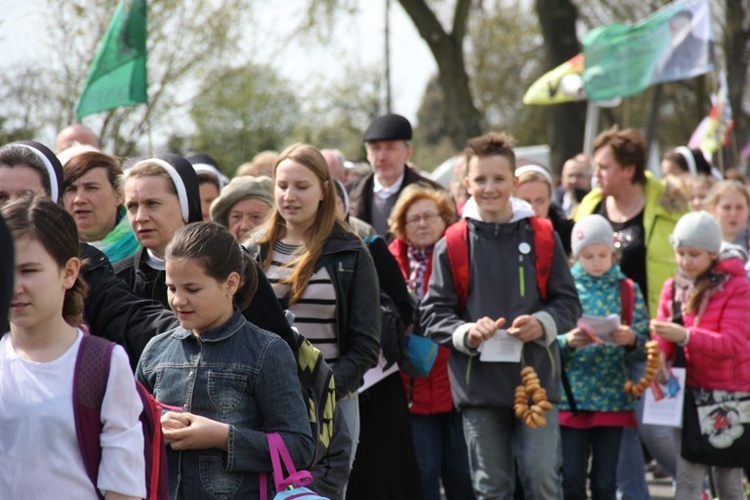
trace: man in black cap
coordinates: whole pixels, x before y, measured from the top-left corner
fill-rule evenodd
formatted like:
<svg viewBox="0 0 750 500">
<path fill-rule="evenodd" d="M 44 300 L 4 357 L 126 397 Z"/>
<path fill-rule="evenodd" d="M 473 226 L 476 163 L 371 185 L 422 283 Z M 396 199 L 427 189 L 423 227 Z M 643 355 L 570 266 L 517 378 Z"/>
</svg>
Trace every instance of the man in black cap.
<svg viewBox="0 0 750 500">
<path fill-rule="evenodd" d="M 423 183 L 436 189 L 444 190 L 444 187 L 422 176 L 416 170 L 406 165 L 414 150 L 411 143 L 412 131 L 410 123 L 405 117 L 395 114 L 389 114 L 378 117 L 370 124 L 363 137 L 367 153 L 367 158 L 373 169 L 373 173 L 363 178 L 354 185 L 350 193 L 350 213 L 372 225 L 378 234 L 385 237 L 388 233 L 388 218 L 401 191 L 408 185 L 415 183 Z"/>
</svg>

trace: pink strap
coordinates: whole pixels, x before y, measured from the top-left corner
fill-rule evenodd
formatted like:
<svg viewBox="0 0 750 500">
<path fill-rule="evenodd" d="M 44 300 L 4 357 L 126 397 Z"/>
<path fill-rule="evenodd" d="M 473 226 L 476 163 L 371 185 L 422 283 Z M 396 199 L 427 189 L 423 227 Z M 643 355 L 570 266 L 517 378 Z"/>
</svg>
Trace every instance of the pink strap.
<svg viewBox="0 0 750 500">
<path fill-rule="evenodd" d="M 283 491 L 290 486 L 298 487 L 305 486 L 314 481 L 309 471 L 303 470 L 297 471 L 283 440 L 278 433 L 267 433 L 267 439 L 272 462 L 274 483 L 277 492 Z M 267 484 L 266 473 L 260 473 L 260 496 L 261 500 L 267 500 Z M 289 474 L 288 477 L 284 478 L 283 470 L 280 462 L 283 461 L 284 467 Z"/>
</svg>

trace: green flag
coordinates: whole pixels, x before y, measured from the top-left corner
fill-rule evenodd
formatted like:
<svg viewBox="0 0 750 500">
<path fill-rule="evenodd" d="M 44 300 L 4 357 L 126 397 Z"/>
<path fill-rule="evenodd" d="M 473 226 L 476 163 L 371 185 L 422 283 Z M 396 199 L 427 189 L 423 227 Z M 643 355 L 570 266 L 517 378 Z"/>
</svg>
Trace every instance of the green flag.
<svg viewBox="0 0 750 500">
<path fill-rule="evenodd" d="M 583 77 L 586 94 L 590 101 L 600 101 L 633 95 L 656 83 L 685 79 L 713 70 L 714 64 L 710 17 L 707 0 L 678 0 L 658 11 L 648 18 L 633 25 L 616 24 L 595 28 L 583 39 L 583 50 L 585 58 L 585 66 Z"/>
<path fill-rule="evenodd" d="M 103 38 L 98 47 L 96 55 L 91 66 L 86 84 L 81 94 L 77 108 L 79 118 L 98 112 L 148 102 L 146 63 L 147 11 L 146 0 L 131 0 L 129 8 L 124 7 L 127 0 L 121 0 Z"/>
</svg>

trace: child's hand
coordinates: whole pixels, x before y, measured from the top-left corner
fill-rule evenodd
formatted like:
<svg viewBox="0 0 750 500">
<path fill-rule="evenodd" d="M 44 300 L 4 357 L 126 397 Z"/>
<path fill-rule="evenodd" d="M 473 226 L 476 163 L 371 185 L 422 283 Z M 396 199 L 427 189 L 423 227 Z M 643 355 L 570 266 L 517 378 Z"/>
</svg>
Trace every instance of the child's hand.
<svg viewBox="0 0 750 500">
<path fill-rule="evenodd" d="M 684 342 L 687 336 L 687 331 L 683 326 L 670 322 L 659 321 L 654 319 L 650 321 L 650 328 L 652 332 L 671 342 L 676 343 Z"/>
<path fill-rule="evenodd" d="M 502 318 L 495 320 L 485 316 L 477 321 L 473 327 L 469 331 L 467 341 L 470 346 L 475 349 L 484 341 L 490 338 L 495 334 L 497 330 L 503 327 L 506 319 Z"/>
<path fill-rule="evenodd" d="M 575 349 L 581 348 L 589 345 L 593 343 L 592 339 L 589 335 L 579 328 L 575 328 L 566 334 L 565 338 L 568 347 Z"/>
<path fill-rule="evenodd" d="M 226 451 L 228 440 L 228 425 L 201 416 L 186 412 L 180 413 L 167 412 L 161 419 L 163 433 L 165 441 L 175 450 L 218 448 Z"/>
<path fill-rule="evenodd" d="M 524 342 L 528 342 L 542 338 L 544 335 L 544 330 L 538 319 L 530 315 L 522 315 L 515 318 L 510 328 L 508 328 L 508 333 L 518 339 Z"/>
<path fill-rule="evenodd" d="M 622 346 L 635 346 L 637 342 L 637 339 L 635 334 L 629 326 L 621 324 L 611 335 L 612 339 L 615 344 Z"/>
</svg>

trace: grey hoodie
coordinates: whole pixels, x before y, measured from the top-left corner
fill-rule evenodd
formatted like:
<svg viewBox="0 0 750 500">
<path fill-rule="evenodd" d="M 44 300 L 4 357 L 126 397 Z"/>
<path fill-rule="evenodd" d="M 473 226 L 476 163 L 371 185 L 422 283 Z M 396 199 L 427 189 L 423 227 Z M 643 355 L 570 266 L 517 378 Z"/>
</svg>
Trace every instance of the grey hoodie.
<svg viewBox="0 0 750 500">
<path fill-rule="evenodd" d="M 558 333 L 573 329 L 582 309 L 560 240 L 555 234 L 555 246 L 548 285 L 548 301 L 542 302 L 537 286 L 535 269 L 533 232 L 529 219 L 533 214 L 531 206 L 522 200 L 511 198 L 512 217 L 509 223 L 483 223 L 472 198 L 467 203 L 462 214 L 468 219 L 470 256 L 469 291 L 464 311 L 460 312 L 444 238 L 436 244 L 433 256 L 432 272 L 427 293 L 420 306 L 422 327 L 432 339 L 452 349 L 454 353 L 449 357 L 449 372 L 454 403 L 459 408 L 473 406 L 513 408 L 515 387 L 520 384 L 521 363 L 497 363 L 480 361 L 476 350 L 466 345 L 466 336 L 476 320 L 485 316 L 495 319 L 505 317 L 508 327 L 519 315 L 530 314 L 540 321 L 544 329 L 544 338 L 525 344 L 522 357 L 526 365 L 534 366 L 551 403 L 560 402 L 560 360 L 556 337 Z"/>
</svg>

